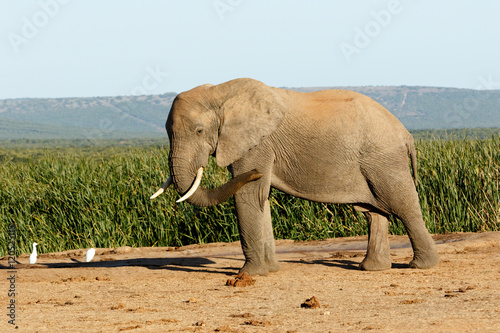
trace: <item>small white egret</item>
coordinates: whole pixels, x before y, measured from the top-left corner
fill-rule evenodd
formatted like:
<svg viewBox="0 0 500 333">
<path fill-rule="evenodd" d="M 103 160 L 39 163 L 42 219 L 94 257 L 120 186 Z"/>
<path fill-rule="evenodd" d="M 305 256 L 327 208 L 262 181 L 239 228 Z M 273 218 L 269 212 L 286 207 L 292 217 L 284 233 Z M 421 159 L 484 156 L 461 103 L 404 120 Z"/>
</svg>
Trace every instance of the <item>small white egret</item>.
<svg viewBox="0 0 500 333">
<path fill-rule="evenodd" d="M 85 260 L 86 262 L 90 262 L 93 258 L 95 254 L 95 249 L 93 248 L 89 248 L 91 249 L 87 250 L 85 257 Z"/>
<path fill-rule="evenodd" d="M 37 260 L 37 253 L 36 246 L 38 245 L 35 241 L 33 244 L 33 250 L 31 254 L 30 253 L 29 262 L 31 264 L 35 264 Z"/>
</svg>

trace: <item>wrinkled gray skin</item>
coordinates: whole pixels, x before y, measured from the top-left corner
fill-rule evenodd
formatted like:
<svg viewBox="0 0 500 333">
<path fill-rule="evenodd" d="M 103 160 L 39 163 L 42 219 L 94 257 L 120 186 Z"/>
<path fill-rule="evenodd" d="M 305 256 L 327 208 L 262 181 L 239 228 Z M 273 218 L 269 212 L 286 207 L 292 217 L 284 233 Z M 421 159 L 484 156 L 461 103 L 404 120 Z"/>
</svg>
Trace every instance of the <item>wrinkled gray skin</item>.
<svg viewBox="0 0 500 333">
<path fill-rule="evenodd" d="M 342 90 L 327 90 L 309 93 L 303 93 L 270 87 L 258 81 L 250 79 L 238 79 L 217 85 L 203 85 L 178 95 L 173 103 L 166 125 L 171 147 L 169 164 L 174 186 L 180 194 L 186 193 L 192 184 L 198 169 L 206 166 L 210 155 L 214 155 L 219 166 L 228 167 L 234 179 L 219 188 L 210 190 L 200 187 L 188 201 L 194 205 L 205 206 L 219 204 L 234 194 L 242 248 L 246 261 L 241 271 L 253 275 L 264 275 L 280 269 L 276 256 L 268 196 L 271 186 L 292 195 L 314 201 L 329 203 L 349 203 L 366 215 L 369 226 L 368 251 L 360 267 L 366 270 L 382 270 L 391 268 L 388 237 L 388 216 L 392 213 L 402 220 L 411 241 L 414 253 L 410 268 L 430 268 L 439 262 L 434 243 L 424 224 L 416 190 L 416 169 L 415 150 L 412 136 L 394 116 L 374 100 L 354 92 Z M 408 157 L 410 156 L 415 179 L 412 178 Z"/>
</svg>

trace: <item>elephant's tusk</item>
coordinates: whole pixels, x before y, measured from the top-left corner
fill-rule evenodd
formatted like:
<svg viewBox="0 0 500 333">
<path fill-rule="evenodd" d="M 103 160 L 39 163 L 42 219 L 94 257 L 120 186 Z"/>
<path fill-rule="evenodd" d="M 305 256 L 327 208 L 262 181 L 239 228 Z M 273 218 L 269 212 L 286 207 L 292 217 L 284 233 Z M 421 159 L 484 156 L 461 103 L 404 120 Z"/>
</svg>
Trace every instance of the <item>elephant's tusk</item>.
<svg viewBox="0 0 500 333">
<path fill-rule="evenodd" d="M 150 197 L 150 199 L 153 199 L 162 194 L 172 183 L 172 177 L 170 176 L 167 180 L 161 187 L 161 188 Z"/>
<path fill-rule="evenodd" d="M 178 203 L 179 203 L 187 199 L 196 191 L 199 186 L 201 182 L 203 171 L 203 167 L 200 167 L 197 172 L 197 175 L 195 180 L 192 186 L 188 192 L 181 198 L 176 201 Z"/>
</svg>

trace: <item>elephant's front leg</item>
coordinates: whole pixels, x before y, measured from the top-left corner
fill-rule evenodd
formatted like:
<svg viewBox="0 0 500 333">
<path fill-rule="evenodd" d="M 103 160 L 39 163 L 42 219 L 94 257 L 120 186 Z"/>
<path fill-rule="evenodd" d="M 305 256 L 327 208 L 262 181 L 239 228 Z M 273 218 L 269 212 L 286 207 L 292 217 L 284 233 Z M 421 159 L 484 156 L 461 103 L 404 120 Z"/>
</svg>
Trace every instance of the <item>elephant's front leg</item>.
<svg viewBox="0 0 500 333">
<path fill-rule="evenodd" d="M 245 263 L 240 272 L 245 272 L 251 275 L 266 275 L 270 272 L 279 271 L 279 264 L 275 256 L 275 244 L 271 219 L 270 206 L 268 198 L 269 188 L 263 190 L 261 181 L 247 184 L 239 191 L 235 195 L 236 209 L 242 249 L 245 257 Z"/>
</svg>

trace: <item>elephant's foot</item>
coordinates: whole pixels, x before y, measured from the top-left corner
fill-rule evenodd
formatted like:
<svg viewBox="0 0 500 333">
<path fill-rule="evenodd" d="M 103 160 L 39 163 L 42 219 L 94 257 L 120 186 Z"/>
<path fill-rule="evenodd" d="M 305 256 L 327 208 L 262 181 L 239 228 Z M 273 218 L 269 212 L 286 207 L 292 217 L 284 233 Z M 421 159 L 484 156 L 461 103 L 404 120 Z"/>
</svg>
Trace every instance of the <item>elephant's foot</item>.
<svg viewBox="0 0 500 333">
<path fill-rule="evenodd" d="M 426 252 L 415 252 L 414 257 L 414 259 L 409 263 L 409 267 L 411 268 L 426 269 L 430 268 L 438 264 L 439 262 L 439 257 L 436 251 L 428 251 Z"/>
<path fill-rule="evenodd" d="M 280 265 L 278 261 L 274 261 L 266 264 L 249 262 L 247 261 L 244 265 L 240 270 L 239 273 L 243 273 L 243 272 L 253 276 L 256 275 L 260 275 L 264 276 L 269 274 L 271 272 L 275 272 L 279 270 L 280 269 Z"/>
<path fill-rule="evenodd" d="M 373 271 L 389 270 L 392 266 L 392 262 L 389 254 L 385 255 L 381 255 L 375 256 L 371 255 L 367 255 L 364 259 L 360 264 L 360 270 Z"/>
<path fill-rule="evenodd" d="M 271 262 L 266 263 L 269 269 L 269 272 L 275 272 L 279 271 L 280 267 L 280 263 L 276 260 L 275 260 Z"/>
</svg>

